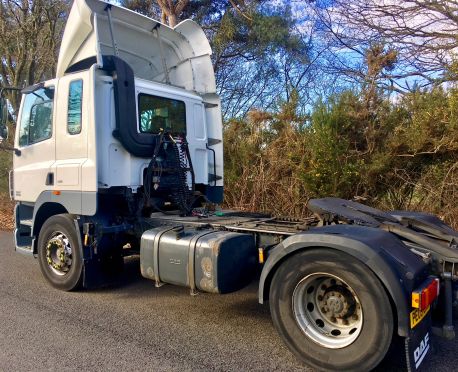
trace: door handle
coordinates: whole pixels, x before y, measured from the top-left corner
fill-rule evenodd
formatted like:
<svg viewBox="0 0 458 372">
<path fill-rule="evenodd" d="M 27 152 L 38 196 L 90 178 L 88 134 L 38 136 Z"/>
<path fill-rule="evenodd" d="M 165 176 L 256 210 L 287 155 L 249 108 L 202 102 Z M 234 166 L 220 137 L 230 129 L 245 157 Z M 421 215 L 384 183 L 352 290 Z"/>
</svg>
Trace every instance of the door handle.
<svg viewBox="0 0 458 372">
<path fill-rule="evenodd" d="M 45 185 L 48 186 L 53 186 L 54 184 L 54 174 L 53 172 L 49 172 L 46 177 L 46 180 Z"/>
</svg>

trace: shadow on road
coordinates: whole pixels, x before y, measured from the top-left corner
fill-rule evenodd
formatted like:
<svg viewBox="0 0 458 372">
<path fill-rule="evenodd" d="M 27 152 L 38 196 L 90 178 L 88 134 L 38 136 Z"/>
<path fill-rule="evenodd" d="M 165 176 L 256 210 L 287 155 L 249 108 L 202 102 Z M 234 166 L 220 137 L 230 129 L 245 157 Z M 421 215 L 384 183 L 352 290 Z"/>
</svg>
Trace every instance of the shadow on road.
<svg viewBox="0 0 458 372">
<path fill-rule="evenodd" d="M 154 295 L 155 298 L 182 297 L 186 299 L 201 298 L 205 298 L 206 302 L 211 301 L 216 297 L 225 299 L 225 308 L 230 311 L 235 316 L 241 316 L 245 317 L 250 316 L 256 317 L 257 319 L 262 318 L 270 321 L 270 314 L 269 307 L 258 303 L 258 281 L 256 280 L 243 289 L 230 294 L 220 295 L 205 293 L 200 293 L 196 296 L 191 296 L 188 288 L 168 284 L 156 289 L 154 281 L 142 277 L 140 273 L 140 261 L 138 256 L 133 256 L 125 259 L 123 271 L 116 281 L 106 286 L 89 290 L 89 292 L 98 294 L 109 293 L 116 294 L 124 299 L 131 298 L 146 298 Z"/>
</svg>

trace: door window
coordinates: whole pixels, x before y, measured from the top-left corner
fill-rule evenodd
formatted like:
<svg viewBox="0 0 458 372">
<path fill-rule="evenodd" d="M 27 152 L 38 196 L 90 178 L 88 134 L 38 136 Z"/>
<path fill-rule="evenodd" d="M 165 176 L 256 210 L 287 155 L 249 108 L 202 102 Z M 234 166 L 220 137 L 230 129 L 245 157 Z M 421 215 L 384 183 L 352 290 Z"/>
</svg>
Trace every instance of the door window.
<svg viewBox="0 0 458 372">
<path fill-rule="evenodd" d="M 81 133 L 82 111 L 83 80 L 71 81 L 69 88 L 68 105 L 67 130 L 70 135 L 75 135 Z"/>
<path fill-rule="evenodd" d="M 54 87 L 49 87 L 45 88 L 41 88 L 26 95 L 24 100 L 19 131 L 19 146 L 26 146 L 51 138 L 52 134 L 53 103 L 54 95 Z"/>
</svg>

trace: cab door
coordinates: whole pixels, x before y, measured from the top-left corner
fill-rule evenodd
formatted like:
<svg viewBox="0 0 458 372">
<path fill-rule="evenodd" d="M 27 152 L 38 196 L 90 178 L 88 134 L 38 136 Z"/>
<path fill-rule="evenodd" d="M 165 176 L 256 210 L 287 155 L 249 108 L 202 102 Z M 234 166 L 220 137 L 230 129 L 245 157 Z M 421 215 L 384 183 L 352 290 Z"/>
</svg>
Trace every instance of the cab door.
<svg viewBox="0 0 458 372">
<path fill-rule="evenodd" d="M 55 81 L 49 82 L 26 89 L 23 97 L 16 131 L 15 146 L 20 152 L 15 153 L 13 160 L 14 164 L 14 197 L 15 201 L 34 202 L 42 192 L 50 189 L 52 182 L 52 167 L 55 161 L 55 113 L 56 90 Z"/>
<path fill-rule="evenodd" d="M 78 192 L 73 196 L 80 197 L 82 189 L 82 166 L 87 161 L 88 155 L 87 135 L 88 131 L 88 127 L 85 112 L 87 112 L 87 105 L 88 71 L 79 73 L 67 75 L 61 78 L 58 85 L 59 95 L 57 100 L 56 117 L 56 161 L 54 166 L 55 170 L 55 189 L 61 191 L 73 191 Z"/>
</svg>

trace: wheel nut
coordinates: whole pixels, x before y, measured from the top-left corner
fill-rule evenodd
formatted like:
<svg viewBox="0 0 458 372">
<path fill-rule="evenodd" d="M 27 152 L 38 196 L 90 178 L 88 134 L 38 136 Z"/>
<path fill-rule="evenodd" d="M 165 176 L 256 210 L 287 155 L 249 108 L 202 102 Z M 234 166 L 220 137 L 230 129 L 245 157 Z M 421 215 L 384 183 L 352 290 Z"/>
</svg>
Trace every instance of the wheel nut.
<svg viewBox="0 0 458 372">
<path fill-rule="evenodd" d="M 355 313 L 352 317 L 353 320 L 358 320 L 358 315 L 356 314 Z"/>
<path fill-rule="evenodd" d="M 344 319 L 343 322 L 344 325 L 349 325 L 349 321 L 346 319 Z"/>
<path fill-rule="evenodd" d="M 324 300 L 323 299 L 323 296 L 320 295 L 316 298 L 320 301 Z"/>
<path fill-rule="evenodd" d="M 331 317 L 330 321 L 331 319 L 331 322 L 336 323 L 337 321 L 338 320 L 334 317 Z"/>
<path fill-rule="evenodd" d="M 324 307 L 322 307 L 321 310 L 324 314 L 325 313 L 327 312 L 327 309 Z"/>
</svg>

